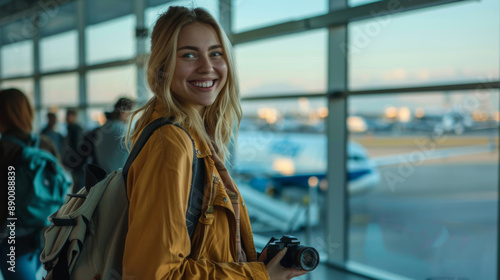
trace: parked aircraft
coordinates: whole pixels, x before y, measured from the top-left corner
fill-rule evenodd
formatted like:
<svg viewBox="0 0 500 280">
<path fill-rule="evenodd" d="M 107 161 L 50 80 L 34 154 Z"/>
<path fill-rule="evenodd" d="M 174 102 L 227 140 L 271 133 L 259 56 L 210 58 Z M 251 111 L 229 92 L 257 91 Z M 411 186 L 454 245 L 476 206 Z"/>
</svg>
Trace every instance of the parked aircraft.
<svg viewBox="0 0 500 280">
<path fill-rule="evenodd" d="M 284 187 L 299 186 L 307 189 L 311 183 L 310 178 L 314 177 L 313 181 L 322 189 L 326 189 L 325 180 L 327 162 L 326 149 L 326 136 L 322 134 L 309 134 L 288 132 L 282 133 L 255 131 L 240 131 L 238 145 L 232 170 L 242 178 L 246 178 L 249 185 L 255 189 L 265 192 L 281 191 Z M 349 191 L 351 195 L 362 193 L 375 188 L 380 180 L 380 174 L 364 148 L 356 142 L 348 142 L 347 161 Z"/>
</svg>

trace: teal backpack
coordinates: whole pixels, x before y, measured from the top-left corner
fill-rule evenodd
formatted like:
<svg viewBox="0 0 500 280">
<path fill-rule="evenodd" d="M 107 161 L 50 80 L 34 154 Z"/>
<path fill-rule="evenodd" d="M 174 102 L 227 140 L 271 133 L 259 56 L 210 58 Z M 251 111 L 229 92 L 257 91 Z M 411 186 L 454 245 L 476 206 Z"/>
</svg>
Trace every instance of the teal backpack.
<svg viewBox="0 0 500 280">
<path fill-rule="evenodd" d="M 21 153 L 16 159 L 14 164 L 16 195 L 15 215 L 17 219 L 17 225 L 21 228 L 41 228 L 50 224 L 48 217 L 54 212 L 58 210 L 65 201 L 65 195 L 71 183 L 55 156 L 48 152 L 38 147 L 39 143 L 39 138 L 31 135 L 30 146 L 23 141 L 11 135 L 5 135 L 1 138 L 22 147 Z"/>
</svg>

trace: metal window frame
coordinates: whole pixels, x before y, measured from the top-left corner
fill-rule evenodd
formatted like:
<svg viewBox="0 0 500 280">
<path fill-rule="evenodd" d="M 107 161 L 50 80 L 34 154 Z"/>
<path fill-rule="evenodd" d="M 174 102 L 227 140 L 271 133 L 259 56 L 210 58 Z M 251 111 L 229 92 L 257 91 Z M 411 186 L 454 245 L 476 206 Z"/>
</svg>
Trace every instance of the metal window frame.
<svg viewBox="0 0 500 280">
<path fill-rule="evenodd" d="M 41 88 L 40 65 L 40 29 L 37 22 L 34 24 L 35 30 L 33 38 L 33 50 L 32 48 L 33 56 L 33 72 L 34 80 L 33 78 L 34 86 L 34 106 L 37 107 L 41 105 L 42 96 L 41 95 Z M 35 123 L 35 127 L 41 128 L 41 111 L 37 110 L 35 113 L 36 119 Z"/>
<path fill-rule="evenodd" d="M 145 0 L 135 0 L 133 9 L 136 17 L 136 55 L 135 62 L 137 69 L 136 73 L 137 85 L 137 96 L 139 100 L 146 100 L 147 96 L 148 87 L 147 86 L 146 68 L 147 54 L 146 56 L 147 51 L 146 46 L 148 37 L 146 36 L 145 32 L 147 28 L 145 20 L 145 12 L 147 4 Z"/>
<path fill-rule="evenodd" d="M 83 115 L 86 124 L 88 120 L 88 117 L 86 113 L 88 100 L 87 83 L 87 71 L 85 71 L 86 63 L 86 49 L 85 49 L 87 37 L 86 36 L 85 29 L 87 26 L 87 16 L 88 10 L 85 1 L 79 0 L 76 4 L 77 27 L 78 39 L 77 43 L 78 47 L 78 67 L 77 71 L 78 75 L 78 107 L 83 109 L 86 112 L 83 114 L 79 114 L 79 116 Z"/>
<path fill-rule="evenodd" d="M 265 27 L 232 34 L 231 38 L 233 45 L 269 38 L 322 28 L 347 25 L 348 23 L 366 19 L 372 19 L 379 15 L 394 14 L 451 3 L 469 1 L 471 0 L 420 0 L 416 1 L 412 0 L 384 0 L 353 7 L 349 7 L 343 4 L 343 0 L 329 0 L 330 8 L 328 13 L 323 15 L 311 17 L 299 20 L 285 22 Z"/>
</svg>

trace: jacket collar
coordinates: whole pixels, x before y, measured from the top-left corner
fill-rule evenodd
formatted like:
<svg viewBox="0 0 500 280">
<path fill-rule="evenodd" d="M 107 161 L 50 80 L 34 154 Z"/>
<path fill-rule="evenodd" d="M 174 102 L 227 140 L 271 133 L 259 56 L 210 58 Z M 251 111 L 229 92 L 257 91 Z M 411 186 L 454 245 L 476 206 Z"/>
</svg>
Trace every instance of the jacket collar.
<svg viewBox="0 0 500 280">
<path fill-rule="evenodd" d="M 197 155 L 198 158 L 204 157 L 213 155 L 212 154 L 209 145 L 206 143 L 196 135 L 194 129 L 182 126 L 191 136 L 194 142 Z M 163 108 L 158 105 L 156 105 L 153 113 L 151 117 L 148 122 L 149 123 L 150 123 L 155 120 L 163 117 L 168 118 L 169 116 L 164 108 Z"/>
</svg>

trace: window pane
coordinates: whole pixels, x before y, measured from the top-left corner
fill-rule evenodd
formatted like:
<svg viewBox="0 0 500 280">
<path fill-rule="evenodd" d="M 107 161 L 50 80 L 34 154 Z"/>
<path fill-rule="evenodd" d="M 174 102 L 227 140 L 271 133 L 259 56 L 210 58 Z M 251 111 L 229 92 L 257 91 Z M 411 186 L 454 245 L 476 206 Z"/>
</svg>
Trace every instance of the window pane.
<svg viewBox="0 0 500 280">
<path fill-rule="evenodd" d="M 70 3 L 63 4 L 56 7 L 51 7 L 51 12 L 44 10 L 48 13 L 41 13 L 40 34 L 41 37 L 47 37 L 55 35 L 77 29 L 77 2 L 68 2 Z"/>
<path fill-rule="evenodd" d="M 235 49 L 236 53 L 237 65 L 240 75 L 240 88 L 243 96 L 266 94 L 317 93 L 326 91 L 326 68 L 327 70 L 326 42 L 327 34 L 325 30 L 320 30 L 291 36 L 287 36 L 245 44 L 237 45 Z"/>
<path fill-rule="evenodd" d="M 175 1 L 168 1 L 168 3 L 147 8 L 146 11 L 146 24 L 150 29 L 150 33 L 158 17 L 162 14 L 167 11 L 170 6 L 184 6 L 190 8 L 196 7 L 194 8 L 200 7 L 205 9 L 213 16 L 219 21 L 219 5 L 218 0 L 201 0 L 195 1 L 189 0 L 179 0 Z M 163 4 L 166 1 L 162 1 Z"/>
<path fill-rule="evenodd" d="M 500 40 L 500 13 L 500 2 L 495 0 L 486 0 L 482 1 L 468 1 L 412 12 L 395 15 L 391 15 L 349 24 L 349 85 L 351 89 L 378 87 L 408 86 L 428 84 L 464 83 L 481 81 L 486 79 L 493 80 L 499 80 Z"/>
<path fill-rule="evenodd" d="M 239 32 L 275 24 L 314 16 L 328 13 L 328 0 L 288 1 L 283 0 L 279 1 L 253 0 L 254 1 L 233 0 L 232 3 L 234 13 L 233 18 L 233 32 Z"/>
<path fill-rule="evenodd" d="M 159 16 L 167 11 L 170 6 L 185 6 L 190 8 L 195 7 L 201 7 L 205 9 L 217 20 L 219 20 L 219 4 L 217 0 L 208 0 L 192 1 L 183 0 L 179 1 L 174 1 L 164 4 L 152 7 L 146 8 L 146 13 L 145 22 L 150 34 L 152 33 L 155 23 Z M 151 47 L 151 41 L 149 37 L 146 41 L 146 50 L 150 51 Z M 150 1 L 155 2 L 157 1 Z M 157 4 L 153 3 L 151 4 Z"/>
<path fill-rule="evenodd" d="M 96 70 L 88 72 L 87 79 L 88 98 L 89 104 L 101 104 L 106 103 L 113 105 L 119 97 L 128 97 L 135 98 L 137 89 L 136 76 L 136 69 L 135 65 L 134 65 Z"/>
<path fill-rule="evenodd" d="M 16 88 L 20 90 L 25 94 L 26 94 L 29 100 L 33 106 L 35 106 L 34 99 L 34 84 L 32 79 L 18 79 L 14 80 L 3 81 L 0 85 L 2 89 L 12 88 Z"/>
<path fill-rule="evenodd" d="M 367 4 L 382 1 L 380 0 L 348 0 L 348 3 L 350 7 L 353 7 Z"/>
<path fill-rule="evenodd" d="M 499 90 L 478 89 L 474 91 L 439 92 L 422 95 L 412 94 L 351 97 L 348 123 L 351 128 L 350 142 L 359 146 L 359 156 L 349 155 L 350 164 L 357 167 L 357 172 L 349 172 L 350 186 L 354 184 L 363 185 L 364 192 L 351 193 L 349 201 L 349 265 L 353 267 L 381 270 L 414 279 L 496 279 L 497 267 L 498 207 L 498 176 Z"/>
<path fill-rule="evenodd" d="M 0 47 L 1 53 L 1 62 L 2 66 L 1 73 L 2 77 L 10 77 L 20 75 L 29 75 L 33 73 L 33 41 L 29 40 L 11 44 Z"/>
<path fill-rule="evenodd" d="M 86 0 L 86 5 L 88 10 L 87 17 L 87 21 L 89 25 L 104 23 L 111 20 L 122 17 L 122 16 L 131 15 L 133 11 L 133 1 L 113 0 L 99 1 L 101 0 Z"/>
<path fill-rule="evenodd" d="M 296 236 L 304 244 L 315 247 L 322 255 L 325 251 L 323 239 L 323 226 L 320 222 L 320 218 L 323 190 L 326 186 L 324 181 L 326 169 L 326 137 L 324 133 L 324 119 L 327 115 L 325 98 L 301 98 L 270 101 L 243 101 L 244 118 L 241 123 L 236 150 L 234 155 L 231 174 L 235 180 L 245 201 L 246 207 L 251 218 L 256 248 L 260 252 L 272 236 L 279 238 L 284 233 Z M 328 277 L 318 277 L 319 270 L 311 272 L 312 279 L 328 279 Z M 313 235 L 307 235 L 305 229 L 308 224 L 312 230 Z M 307 201 L 311 201 L 311 208 L 307 210 Z M 311 212 L 308 220 L 307 211 Z"/>
<path fill-rule="evenodd" d="M 42 102 L 42 106 L 46 107 L 57 106 L 69 106 L 76 107 L 79 105 L 78 100 L 78 75 L 75 73 L 70 73 L 70 74 L 46 76 L 41 78 L 41 86 Z"/>
<path fill-rule="evenodd" d="M 77 44 L 77 30 L 67 32 L 40 39 L 40 49 L 41 71 L 51 71 L 55 70 L 76 68 L 78 63 L 77 60 L 77 53 L 78 49 Z"/>
<path fill-rule="evenodd" d="M 135 53 L 135 16 L 130 15 L 119 18 L 87 27 L 86 32 L 87 39 L 86 42 L 87 55 L 86 60 L 88 64 L 93 64 L 123 59 L 130 59 Z"/>
</svg>

